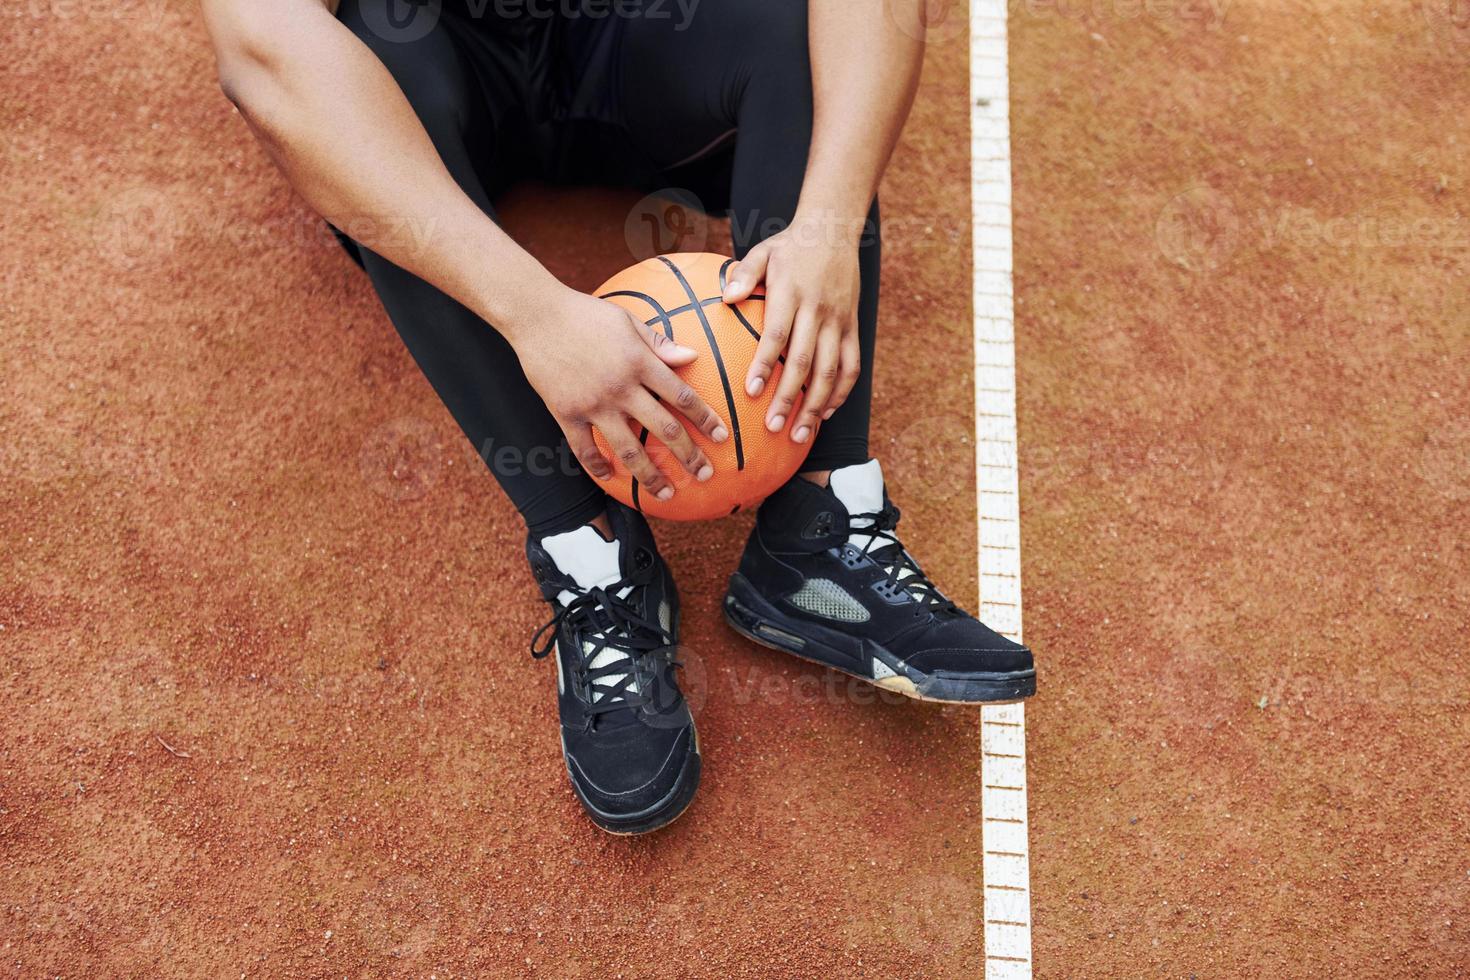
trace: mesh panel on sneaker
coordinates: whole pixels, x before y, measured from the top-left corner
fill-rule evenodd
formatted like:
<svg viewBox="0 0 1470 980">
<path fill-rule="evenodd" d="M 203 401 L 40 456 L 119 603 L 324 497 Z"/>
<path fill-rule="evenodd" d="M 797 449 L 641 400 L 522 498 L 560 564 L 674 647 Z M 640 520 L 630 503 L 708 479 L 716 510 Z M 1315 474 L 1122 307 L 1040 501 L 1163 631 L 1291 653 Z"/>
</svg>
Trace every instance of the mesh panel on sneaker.
<svg viewBox="0 0 1470 980">
<path fill-rule="evenodd" d="M 806 580 L 799 590 L 789 597 L 788 601 L 799 608 L 823 617 L 843 622 L 858 623 L 867 621 L 871 615 L 868 609 L 837 583 L 828 579 L 814 578 Z"/>
</svg>

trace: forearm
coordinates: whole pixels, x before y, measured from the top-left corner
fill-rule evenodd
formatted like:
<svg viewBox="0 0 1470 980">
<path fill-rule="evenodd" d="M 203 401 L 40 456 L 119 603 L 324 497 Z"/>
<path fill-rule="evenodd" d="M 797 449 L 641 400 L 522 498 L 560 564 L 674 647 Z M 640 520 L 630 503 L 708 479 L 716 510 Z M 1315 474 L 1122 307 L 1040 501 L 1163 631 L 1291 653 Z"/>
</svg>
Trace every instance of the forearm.
<svg viewBox="0 0 1470 980">
<path fill-rule="evenodd" d="M 296 0 L 256 0 L 247 14 L 235 3 L 205 2 L 206 19 L 216 43 L 222 85 L 276 163 L 311 207 L 370 249 L 448 293 L 493 324 L 512 341 L 559 287 L 555 279 L 496 225 L 455 183 L 399 86 L 379 60 L 319 2 Z M 267 29 L 237 23 L 244 16 Z"/>
<path fill-rule="evenodd" d="M 923 0 L 809 0 L 809 28 L 815 107 L 813 139 L 798 211 L 812 218 L 850 228 L 861 228 L 914 98 L 922 64 L 923 40 L 899 24 L 921 23 Z M 895 17 L 889 6 L 900 2 L 916 8 L 908 17 Z"/>
</svg>

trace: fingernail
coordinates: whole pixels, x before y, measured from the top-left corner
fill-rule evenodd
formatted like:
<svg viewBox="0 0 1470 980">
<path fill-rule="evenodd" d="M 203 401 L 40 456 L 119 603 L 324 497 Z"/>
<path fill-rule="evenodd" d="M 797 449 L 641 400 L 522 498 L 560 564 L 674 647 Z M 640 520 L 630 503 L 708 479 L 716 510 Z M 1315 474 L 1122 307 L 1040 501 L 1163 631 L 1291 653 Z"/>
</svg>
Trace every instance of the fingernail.
<svg viewBox="0 0 1470 980">
<path fill-rule="evenodd" d="M 727 440 L 729 436 L 728 430 L 723 425 L 718 425 L 711 431 L 711 438 L 717 443 L 721 443 Z"/>
<path fill-rule="evenodd" d="M 811 431 L 809 426 L 802 425 L 795 430 L 792 437 L 795 442 L 802 443 L 806 441 Z"/>
<path fill-rule="evenodd" d="M 683 345 L 675 344 L 674 347 L 677 352 L 683 354 L 697 355 L 697 352 L 693 349 Z"/>
<path fill-rule="evenodd" d="M 769 419 L 768 424 L 769 431 L 776 432 L 781 431 L 785 424 L 785 416 L 777 414 Z"/>
<path fill-rule="evenodd" d="M 665 501 L 671 499 L 674 494 L 674 489 L 670 486 L 666 486 L 657 492 L 656 496 L 658 500 Z"/>
<path fill-rule="evenodd" d="M 700 468 L 696 475 L 696 479 L 700 482 L 705 482 L 712 478 L 714 471 L 712 466 L 708 463 Z"/>
<path fill-rule="evenodd" d="M 747 392 L 752 397 L 756 397 L 760 395 L 763 390 L 765 383 L 763 378 L 758 376 L 750 379 L 747 384 Z"/>
</svg>

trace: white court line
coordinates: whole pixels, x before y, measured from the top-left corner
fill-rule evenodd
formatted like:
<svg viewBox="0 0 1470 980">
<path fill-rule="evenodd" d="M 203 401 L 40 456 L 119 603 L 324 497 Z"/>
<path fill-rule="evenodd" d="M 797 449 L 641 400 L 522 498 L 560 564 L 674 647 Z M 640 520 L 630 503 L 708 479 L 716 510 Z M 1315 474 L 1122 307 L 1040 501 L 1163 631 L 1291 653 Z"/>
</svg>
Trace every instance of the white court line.
<svg viewBox="0 0 1470 980">
<path fill-rule="evenodd" d="M 1006 0 L 970 0 L 970 68 L 974 332 L 980 615 L 990 627 L 1020 642 L 1022 636 L 1015 375 L 1008 64 Z M 981 752 L 985 978 L 992 980 L 1031 978 L 1031 919 L 1025 749 L 1024 706 L 1019 704 L 982 707 Z"/>
</svg>

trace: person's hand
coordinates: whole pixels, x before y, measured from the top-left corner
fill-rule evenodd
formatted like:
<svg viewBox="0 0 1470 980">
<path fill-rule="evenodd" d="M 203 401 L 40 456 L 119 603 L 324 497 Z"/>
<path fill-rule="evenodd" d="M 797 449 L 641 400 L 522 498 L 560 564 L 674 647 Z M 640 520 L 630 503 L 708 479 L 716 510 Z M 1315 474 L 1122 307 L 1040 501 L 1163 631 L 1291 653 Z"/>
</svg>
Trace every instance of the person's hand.
<svg viewBox="0 0 1470 980">
<path fill-rule="evenodd" d="M 767 428 L 777 433 L 790 423 L 790 438 L 799 443 L 810 441 L 820 419 L 828 419 L 848 397 L 860 374 L 860 344 L 857 327 L 857 310 L 860 282 L 856 239 L 840 230 L 837 223 L 798 218 L 791 226 L 754 247 L 731 271 L 723 297 L 726 303 L 738 303 L 753 294 L 760 283 L 765 282 L 765 316 L 761 340 L 746 382 L 747 393 L 756 398 L 764 389 L 783 352 L 785 356 L 781 376 L 766 419 Z M 799 412 L 793 420 L 793 408 L 804 383 L 808 387 Z"/>
<path fill-rule="evenodd" d="M 702 482 L 713 476 L 713 466 L 675 414 L 681 415 L 714 442 L 723 442 L 730 435 L 717 414 L 671 369 L 694 361 L 697 352 L 678 345 L 612 303 L 564 288 L 552 297 L 536 329 L 517 332 L 516 350 L 525 374 L 567 436 L 571 448 L 585 469 L 598 479 L 612 476 L 613 468 L 594 443 L 592 428 L 596 426 L 617 458 L 659 500 L 674 496 L 674 484 L 650 459 L 629 422 L 646 427 L 651 435 L 664 443 L 687 470 Z"/>
</svg>

